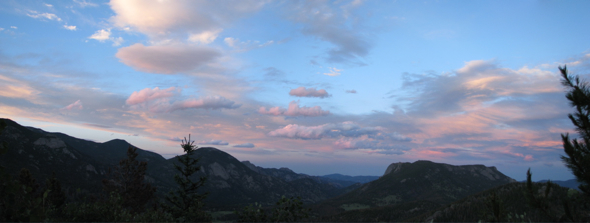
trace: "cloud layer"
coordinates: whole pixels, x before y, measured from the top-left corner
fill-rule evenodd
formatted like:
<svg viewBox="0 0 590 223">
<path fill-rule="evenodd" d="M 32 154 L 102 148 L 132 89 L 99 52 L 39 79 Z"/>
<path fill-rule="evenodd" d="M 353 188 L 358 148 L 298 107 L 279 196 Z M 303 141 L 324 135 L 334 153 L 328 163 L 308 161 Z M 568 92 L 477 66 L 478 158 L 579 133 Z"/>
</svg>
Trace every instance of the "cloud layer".
<svg viewBox="0 0 590 223">
<path fill-rule="evenodd" d="M 148 88 L 134 92 L 126 99 L 126 104 L 136 108 L 146 108 L 152 112 L 171 112 L 179 110 L 192 109 L 234 109 L 239 108 L 242 104 L 236 104 L 235 102 L 220 96 L 208 96 L 195 99 L 189 99 L 179 100 L 179 94 L 182 90 L 172 87 L 165 89 L 160 89 L 158 86 L 152 89 Z"/>
</svg>

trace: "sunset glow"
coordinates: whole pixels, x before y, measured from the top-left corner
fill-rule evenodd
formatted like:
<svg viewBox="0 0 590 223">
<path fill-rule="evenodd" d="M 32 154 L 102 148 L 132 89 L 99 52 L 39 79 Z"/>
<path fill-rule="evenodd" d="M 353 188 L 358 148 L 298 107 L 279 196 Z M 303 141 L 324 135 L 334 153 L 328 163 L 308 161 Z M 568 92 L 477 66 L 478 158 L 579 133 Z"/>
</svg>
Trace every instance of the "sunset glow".
<svg viewBox="0 0 590 223">
<path fill-rule="evenodd" d="M 199 147 L 212 146 L 263 167 L 288 167 L 296 172 L 314 175 L 337 173 L 352 175 L 381 175 L 390 163 L 423 160 L 453 164 L 481 164 L 492 166 L 516 180 L 524 180 L 529 167 L 535 172 L 534 179 L 568 180 L 574 178 L 559 158 L 563 153 L 560 134 L 575 131 L 567 115 L 573 111 L 566 100 L 557 67 L 566 65 L 575 74 L 590 80 L 590 32 L 588 28 L 590 2 L 586 1 L 263 1 L 122 0 L 25 1 L 0 1 L 0 116 L 24 125 L 100 142 L 121 138 L 143 149 L 159 153 L 168 158 L 181 153 L 180 140 L 189 135 Z"/>
</svg>

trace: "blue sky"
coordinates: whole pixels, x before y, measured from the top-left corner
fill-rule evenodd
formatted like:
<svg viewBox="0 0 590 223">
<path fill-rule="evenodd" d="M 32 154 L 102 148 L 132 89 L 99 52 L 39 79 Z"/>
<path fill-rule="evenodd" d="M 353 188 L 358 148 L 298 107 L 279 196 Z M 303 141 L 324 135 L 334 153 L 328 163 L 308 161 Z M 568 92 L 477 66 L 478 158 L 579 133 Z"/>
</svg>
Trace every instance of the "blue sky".
<svg viewBox="0 0 590 223">
<path fill-rule="evenodd" d="M 586 29 L 590 4 L 586 1 L 222 1 L 116 1 L 77 0 L 73 1 L 1 1 L 0 7 L 0 115 L 23 124 L 100 142 L 120 137 L 140 147 L 170 157 L 180 153 L 179 139 L 190 135 L 201 146 L 215 146 L 242 160 L 247 160 L 264 167 L 288 167 L 297 172 L 315 175 L 338 173 L 353 175 L 381 175 L 390 163 L 429 160 L 457 165 L 476 164 L 495 166 L 510 177 L 521 181 L 530 166 L 536 179 L 564 180 L 574 178 L 558 157 L 563 154 L 559 134 L 574 131 L 566 115 L 571 112 L 559 82 L 558 66 L 566 65 L 574 73 L 586 78 L 590 67 L 590 30 Z"/>
</svg>

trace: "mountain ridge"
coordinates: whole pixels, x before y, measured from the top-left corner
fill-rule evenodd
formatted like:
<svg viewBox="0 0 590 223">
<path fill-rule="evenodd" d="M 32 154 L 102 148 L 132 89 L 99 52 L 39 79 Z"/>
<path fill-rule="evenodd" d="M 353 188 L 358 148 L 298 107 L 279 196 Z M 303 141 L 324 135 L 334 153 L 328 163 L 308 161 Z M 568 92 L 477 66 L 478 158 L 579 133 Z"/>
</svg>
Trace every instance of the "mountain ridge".
<svg viewBox="0 0 590 223">
<path fill-rule="evenodd" d="M 24 127 L 9 119 L 0 119 L 5 121 L 8 125 L 0 136 L 0 141 L 6 141 L 9 149 L 8 154 L 0 155 L 0 160 L 10 174 L 16 175 L 21 168 L 29 168 L 38 182 L 42 182 L 54 172 L 65 187 L 73 190 L 80 188 L 90 193 L 99 193 L 102 189 L 102 181 L 110 169 L 118 165 L 119 161 L 126 158 L 126 151 L 129 146 L 133 146 L 124 140 L 116 139 L 101 143 L 80 139 L 61 133 L 50 133 L 34 127 Z M 295 179 L 290 182 L 277 177 L 257 173 L 226 152 L 212 147 L 201 147 L 196 150 L 194 156 L 201 159 L 199 163 L 202 167 L 201 171 L 196 174 L 193 179 L 197 179 L 201 176 L 207 176 L 208 180 L 203 188 L 202 192 L 211 192 L 206 203 L 213 207 L 218 207 L 231 205 L 239 206 L 256 202 L 266 205 L 270 205 L 283 196 L 300 197 L 306 203 L 314 203 L 340 194 L 346 191 L 330 183 L 308 178 Z M 156 153 L 139 149 L 137 160 L 147 162 L 146 180 L 156 187 L 161 197 L 170 190 L 176 187 L 173 177 L 176 173 L 174 166 L 178 156 L 167 159 Z"/>
</svg>

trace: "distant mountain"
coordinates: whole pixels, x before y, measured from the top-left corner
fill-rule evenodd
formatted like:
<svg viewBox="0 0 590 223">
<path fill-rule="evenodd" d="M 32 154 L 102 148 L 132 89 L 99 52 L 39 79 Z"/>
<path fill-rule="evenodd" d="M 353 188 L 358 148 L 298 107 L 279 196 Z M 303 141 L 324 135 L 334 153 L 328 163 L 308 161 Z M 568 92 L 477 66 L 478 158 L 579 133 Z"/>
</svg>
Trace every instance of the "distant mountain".
<svg viewBox="0 0 590 223">
<path fill-rule="evenodd" d="M 322 176 L 320 177 L 324 178 L 328 178 L 333 180 L 346 181 L 358 183 L 362 183 L 362 184 L 370 182 L 375 180 L 379 178 L 379 176 L 351 176 L 339 174 L 331 174 Z"/>
<path fill-rule="evenodd" d="M 357 188 L 361 185 L 357 181 L 339 180 L 328 177 L 322 176 L 311 176 L 306 174 L 302 174 L 296 173 L 290 169 L 285 167 L 279 168 L 265 168 L 255 165 L 248 161 L 243 161 L 241 162 L 252 170 L 258 173 L 279 178 L 289 182 L 296 180 L 305 179 L 312 179 L 320 183 L 324 184 L 328 184 L 341 189 L 347 192 Z M 345 176 L 338 174 L 332 174 L 334 175 Z M 345 193 L 343 192 L 339 192 L 338 194 Z"/>
<path fill-rule="evenodd" d="M 60 133 L 49 133 L 37 128 L 20 126 L 17 122 L 7 119 L 2 119 L 9 125 L 0 136 L 0 142 L 7 142 L 9 150 L 7 154 L 0 155 L 0 161 L 7 171 L 15 175 L 23 168 L 28 168 L 39 182 L 43 182 L 54 172 L 65 188 L 71 191 L 78 188 L 93 193 L 99 192 L 103 189 L 101 181 L 105 178 L 109 168 L 116 166 L 120 160 L 125 159 L 127 148 L 132 145 L 123 140 L 117 139 L 102 143 L 79 139 Z M 240 206 L 256 202 L 266 205 L 274 204 L 281 196 L 294 197 L 298 196 L 306 203 L 315 203 L 341 194 L 352 189 L 342 187 L 327 181 L 318 180 L 319 178 L 296 173 L 287 169 L 255 171 L 226 152 L 210 147 L 198 148 L 194 154 L 195 158 L 200 158 L 201 171 L 194 178 L 201 176 L 209 177 L 202 191 L 211 192 L 206 202 L 209 207 L 217 207 Z M 177 186 L 172 177 L 177 173 L 174 164 L 178 162 L 176 157 L 166 160 L 161 155 L 148 151 L 138 149 L 138 160 L 147 162 L 146 180 L 156 186 L 159 195 L 163 195 Z"/>
<path fill-rule="evenodd" d="M 551 182 L 561 186 L 563 187 L 575 189 L 579 190 L 579 188 L 578 188 L 581 183 L 579 182 L 575 179 L 572 179 L 564 181 L 555 180 L 551 180 Z M 541 183 L 544 183 L 548 181 L 549 180 L 547 180 L 536 181 L 538 182 Z"/>
<path fill-rule="evenodd" d="M 396 205 L 403 205 L 414 204 L 417 211 L 426 204 L 430 209 L 434 205 L 444 205 L 478 192 L 516 181 L 500 172 L 494 167 L 486 167 L 482 165 L 471 165 L 457 166 L 427 161 L 417 161 L 413 163 L 394 163 L 389 166 L 382 177 L 378 179 L 365 184 L 349 193 L 322 202 L 313 207 L 323 215 L 334 215 L 333 218 L 329 217 L 323 220 L 332 221 L 338 221 L 343 220 L 337 217 L 346 211 L 382 207 Z"/>
</svg>

